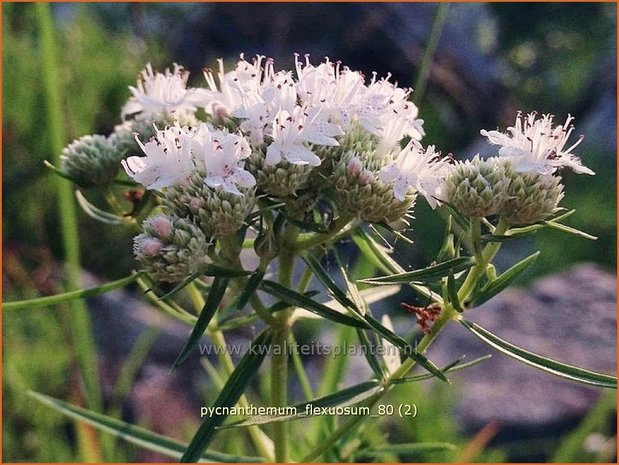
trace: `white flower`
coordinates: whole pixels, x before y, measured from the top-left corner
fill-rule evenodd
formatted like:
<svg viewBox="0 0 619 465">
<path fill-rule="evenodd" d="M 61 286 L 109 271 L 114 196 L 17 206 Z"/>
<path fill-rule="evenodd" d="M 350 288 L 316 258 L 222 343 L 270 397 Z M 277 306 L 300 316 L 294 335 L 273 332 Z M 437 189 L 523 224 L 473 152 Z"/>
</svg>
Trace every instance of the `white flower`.
<svg viewBox="0 0 619 465">
<path fill-rule="evenodd" d="M 582 165 L 579 158 L 572 154 L 572 150 L 582 142 L 583 136 L 568 148 L 563 149 L 574 128 L 571 124 L 573 117 L 568 116 L 564 124 L 553 127 L 553 115 L 543 115 L 541 119 L 536 119 L 537 114 L 533 112 L 524 117 L 520 112 L 516 118 L 515 127 L 507 127 L 508 134 L 497 131 L 480 130 L 481 134 L 486 137 L 491 144 L 500 145 L 499 155 L 511 158 L 516 170 L 523 173 L 553 174 L 558 168 L 567 167 L 580 174 L 595 174 L 592 170 Z"/>
<path fill-rule="evenodd" d="M 275 117 L 272 128 L 272 134 L 273 142 L 268 146 L 265 161 L 267 165 L 275 165 L 283 159 L 287 160 L 290 164 L 317 166 L 321 163 L 320 158 L 304 145 L 304 142 L 330 146 L 340 145 L 334 137 L 344 134 L 339 126 L 321 119 L 321 110 L 310 110 L 306 112 L 304 108 L 297 106 L 291 113 L 286 110 L 280 110 Z"/>
<path fill-rule="evenodd" d="M 157 130 L 155 135 L 149 141 L 144 144 L 136 137 L 137 142 L 146 156 L 144 157 L 132 156 L 121 162 L 123 166 L 129 176 L 149 189 L 158 189 L 184 183 L 195 168 L 194 160 L 191 154 L 189 145 L 182 142 L 187 136 L 186 131 L 178 126 L 174 126 L 163 130 Z"/>
<path fill-rule="evenodd" d="M 201 123 L 193 135 L 188 139 L 194 157 L 202 163 L 207 173 L 203 183 L 214 189 L 221 188 L 227 192 L 237 195 L 242 195 L 238 187 L 252 188 L 256 183 L 254 176 L 242 167 L 241 162 L 251 154 L 251 150 L 247 141 L 240 135 L 232 134 L 219 130 L 210 130 L 206 124 Z"/>
<path fill-rule="evenodd" d="M 186 88 L 188 74 L 180 65 L 174 64 L 173 72 L 166 68 L 165 73 L 154 72 L 151 65 L 147 64 L 137 82 L 137 87 L 129 86 L 132 95 L 122 110 L 122 118 L 138 113 L 143 113 L 149 115 L 162 114 L 167 116 L 179 112 L 195 113 L 197 107 L 202 105 L 208 94 L 204 89 Z"/>
<path fill-rule="evenodd" d="M 400 151 L 394 162 L 382 168 L 378 175 L 379 179 L 385 182 L 393 182 L 394 197 L 400 201 L 404 200 L 409 187 L 422 194 L 433 209 L 437 206 L 437 198 L 440 198 L 444 180 L 449 170 L 449 165 L 440 157 L 440 153 L 436 152 L 434 146 L 429 146 L 425 151 L 417 141 L 412 139 L 406 147 Z"/>
</svg>

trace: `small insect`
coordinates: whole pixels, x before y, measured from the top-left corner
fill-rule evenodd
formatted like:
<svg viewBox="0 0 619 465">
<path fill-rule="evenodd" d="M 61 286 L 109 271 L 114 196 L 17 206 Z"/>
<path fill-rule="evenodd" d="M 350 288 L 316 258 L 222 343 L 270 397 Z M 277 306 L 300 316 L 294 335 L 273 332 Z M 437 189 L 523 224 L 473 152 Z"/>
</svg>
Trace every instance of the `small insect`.
<svg viewBox="0 0 619 465">
<path fill-rule="evenodd" d="M 438 317 L 440 313 L 440 304 L 432 303 L 424 307 L 415 306 L 402 301 L 401 306 L 409 313 L 414 314 L 417 318 L 417 323 L 425 334 L 431 333 L 430 323 L 433 323 Z"/>
</svg>

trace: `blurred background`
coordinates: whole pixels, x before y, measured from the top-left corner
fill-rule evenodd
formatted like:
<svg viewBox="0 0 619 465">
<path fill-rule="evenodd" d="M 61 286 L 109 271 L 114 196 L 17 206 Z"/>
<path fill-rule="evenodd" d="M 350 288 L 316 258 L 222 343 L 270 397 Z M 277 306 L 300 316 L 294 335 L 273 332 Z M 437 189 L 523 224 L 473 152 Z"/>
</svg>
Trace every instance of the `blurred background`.
<svg viewBox="0 0 619 465">
<path fill-rule="evenodd" d="M 593 177 L 565 174 L 566 196 L 563 205 L 578 211 L 567 223 L 599 237 L 591 241 L 549 230 L 502 252 L 497 265 L 501 269 L 539 247 L 544 253 L 515 290 L 479 309 L 479 321 L 509 340 L 561 360 L 608 372 L 616 372 L 616 5 L 608 3 L 469 3 L 445 5 L 443 28 L 426 87 L 414 97 L 427 132 L 424 142 L 458 158 L 492 154 L 478 131 L 511 125 L 518 110 L 555 114 L 560 124 L 572 113 L 577 133 L 586 135 L 578 150 L 584 164 L 598 173 Z M 65 4 L 52 4 L 55 40 L 59 53 L 59 85 L 66 142 L 88 133 L 110 134 L 140 70 L 148 61 L 160 70 L 176 62 L 191 70 L 190 85 L 203 85 L 200 70 L 222 56 L 231 67 L 240 53 L 272 56 L 278 69 L 292 67 L 294 53 L 309 53 L 315 63 L 327 55 L 367 74 L 391 75 L 402 86 L 414 86 L 439 6 L 432 3 L 351 3 Z M 615 461 L 615 396 L 548 378 L 496 355 L 491 363 L 454 377 L 454 386 L 427 385 L 398 391 L 392 402 L 415 398 L 421 413 L 413 422 L 388 422 L 384 427 L 394 441 L 449 441 L 468 454 L 426 453 L 403 458 L 412 461 Z M 60 292 L 63 255 L 55 186 L 58 181 L 42 163 L 53 158 L 41 64 L 41 36 L 33 4 L 3 4 L 3 118 L 2 122 L 3 300 L 8 301 Z M 158 320 L 154 310 L 134 299 L 135 293 L 118 293 L 88 301 L 96 336 L 96 361 L 106 410 L 167 435 L 187 440 L 198 423 L 197 407 L 212 398 L 197 360 L 184 371 L 169 374 L 169 367 L 188 330 Z M 71 421 L 36 405 L 24 393 L 30 389 L 77 403 L 83 402 L 76 366 L 76 344 L 68 328 L 66 308 L 47 308 L 3 313 L 3 462 L 80 461 L 80 433 Z M 99 223 L 79 211 L 79 231 L 85 282 L 91 284 L 127 276 L 135 266 L 131 251 L 131 231 Z M 400 246 L 395 258 L 403 264 L 427 264 L 436 254 L 444 224 L 419 204 L 410 236 L 424 247 Z M 433 357 L 448 362 L 463 353 L 483 355 L 489 351 L 470 342 L 469 337 L 452 330 L 439 340 Z M 112 458 L 117 461 L 160 461 L 165 459 L 120 443 Z M 117 390 L 119 373 L 132 373 L 133 387 Z M 137 353 L 145 363 L 128 370 L 124 361 Z M 341 382 L 360 380 L 352 365 Z M 237 440 L 227 432 L 218 439 L 221 446 Z M 400 327 L 412 329 L 410 317 L 403 316 Z"/>
</svg>

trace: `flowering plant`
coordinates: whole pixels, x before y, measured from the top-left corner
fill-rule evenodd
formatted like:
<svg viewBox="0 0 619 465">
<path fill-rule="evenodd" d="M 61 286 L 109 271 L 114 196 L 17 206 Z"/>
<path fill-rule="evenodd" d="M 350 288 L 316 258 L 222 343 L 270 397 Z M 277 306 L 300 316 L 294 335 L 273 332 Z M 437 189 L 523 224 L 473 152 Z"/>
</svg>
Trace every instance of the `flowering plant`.
<svg viewBox="0 0 619 465">
<path fill-rule="evenodd" d="M 208 448 L 221 428 L 247 428 L 258 456 L 243 459 L 312 461 L 358 445 L 350 435 L 368 416 L 354 415 L 306 448 L 290 448 L 287 423 L 309 417 L 318 409 L 362 406 L 370 411 L 389 391 L 433 376 L 448 382 L 450 371 L 468 367 L 459 359 L 441 369 L 424 354 L 444 326 L 455 321 L 490 346 L 526 364 L 572 380 L 616 389 L 616 378 L 567 365 L 521 349 L 465 318 L 465 314 L 505 289 L 538 258 L 538 251 L 498 274 L 492 262 L 504 241 L 519 239 L 547 227 L 586 237 L 592 237 L 560 222 L 573 213 L 559 206 L 563 196 L 562 169 L 593 175 L 573 152 L 581 141 L 570 144 L 572 117 L 557 126 L 552 115 L 519 114 L 506 132 L 481 130 L 489 143 L 500 147 L 496 156 L 457 161 L 422 143 L 425 131 L 417 106 L 409 99 L 412 91 L 374 74 L 370 80 L 361 73 L 327 59 L 318 64 L 296 56 L 294 70 L 276 71 L 272 60 L 259 56 L 248 62 L 242 55 L 233 70 L 227 72 L 221 59 L 218 71 L 204 70 L 205 87 L 188 88 L 187 73 L 178 64 L 160 73 L 147 64 L 122 111 L 122 121 L 109 136 L 87 135 L 71 143 L 64 150 L 56 173 L 76 183 L 79 203 L 89 215 L 101 221 L 140 228 L 132 247 L 141 269 L 130 277 L 87 292 L 101 292 L 136 281 L 163 311 L 193 328 L 173 367 L 179 366 L 193 353 L 205 332 L 217 346 L 226 347 L 225 332 L 252 324 L 262 328 L 238 363 L 221 349 L 218 375 L 225 381 L 213 405 L 204 408 L 204 420 L 187 448 L 181 447 L 183 461 L 231 459 Z M 345 389 L 315 396 L 299 355 L 288 350 L 295 344 L 292 328 L 317 318 L 354 329 L 360 347 L 386 349 L 364 351 L 373 377 Z M 395 261 L 379 229 L 389 238 L 404 238 L 417 201 L 424 201 L 446 221 L 445 235 L 436 259 L 425 268 L 410 270 L 408 264 Z M 374 318 L 372 304 L 404 287 L 410 287 L 427 305 L 402 304 L 417 320 L 420 336 L 405 337 L 391 324 L 389 316 Z M 228 420 L 234 406 L 249 407 L 245 394 L 266 358 L 270 358 L 270 395 L 261 404 L 275 408 L 295 407 L 286 413 L 247 415 L 234 423 Z M 349 238 L 377 271 L 358 278 L 336 245 Z M 304 388 L 305 402 L 293 406 L 288 400 L 289 357 L 293 359 L 296 374 Z M 112 212 L 95 206 L 84 195 L 86 188 L 105 191 Z M 319 283 L 332 300 L 324 302 L 310 286 Z M 129 210 L 115 198 L 120 185 L 130 202 Z M 188 310 L 178 298 L 188 295 L 196 308 Z M 338 266 L 329 271 L 321 259 L 328 255 Z M 86 415 L 75 407 L 63 406 L 75 415 Z M 144 431 L 135 429 L 128 436 L 134 440 Z M 179 446 L 168 446 L 171 455 L 179 455 Z M 425 372 L 409 375 L 416 364 Z"/>
</svg>

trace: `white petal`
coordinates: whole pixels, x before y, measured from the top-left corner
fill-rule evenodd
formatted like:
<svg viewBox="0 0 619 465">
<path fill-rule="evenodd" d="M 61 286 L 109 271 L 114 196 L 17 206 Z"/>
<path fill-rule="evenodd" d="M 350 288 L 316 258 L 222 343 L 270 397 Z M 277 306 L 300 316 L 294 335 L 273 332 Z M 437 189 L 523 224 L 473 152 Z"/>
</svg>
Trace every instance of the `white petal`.
<svg viewBox="0 0 619 465">
<path fill-rule="evenodd" d="M 234 182 L 239 186 L 248 188 L 256 185 L 256 180 L 254 176 L 248 171 L 241 169 L 237 169 L 234 174 L 233 177 Z"/>
<path fill-rule="evenodd" d="M 392 163 L 392 164 L 386 166 L 381 169 L 378 176 L 381 181 L 386 182 L 390 182 L 397 178 L 400 174 L 400 170 L 396 165 Z"/>
<path fill-rule="evenodd" d="M 312 151 L 300 144 L 296 144 L 291 147 L 284 154 L 286 160 L 292 164 L 301 165 L 319 166 L 321 162 L 320 158 L 313 153 Z"/>
<path fill-rule="evenodd" d="M 402 177 L 398 177 L 394 183 L 393 189 L 395 198 L 400 201 L 404 201 L 409 185 L 406 179 Z"/>
<path fill-rule="evenodd" d="M 273 143 L 268 146 L 265 161 L 266 166 L 273 166 L 279 163 L 282 158 L 282 154 L 280 149 Z"/>
</svg>

